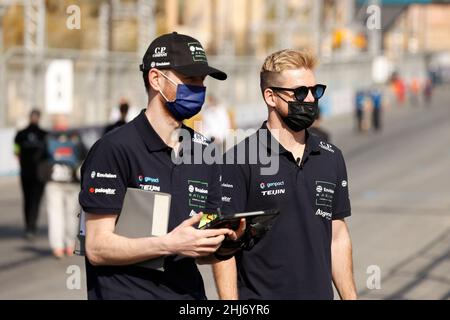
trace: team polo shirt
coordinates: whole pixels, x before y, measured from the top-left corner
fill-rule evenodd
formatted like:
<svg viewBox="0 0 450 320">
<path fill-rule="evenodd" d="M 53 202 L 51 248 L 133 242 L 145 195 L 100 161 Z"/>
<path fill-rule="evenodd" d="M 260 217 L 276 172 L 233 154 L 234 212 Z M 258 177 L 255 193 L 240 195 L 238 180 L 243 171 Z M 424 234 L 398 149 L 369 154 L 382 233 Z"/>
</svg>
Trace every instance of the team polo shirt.
<svg viewBox="0 0 450 320">
<path fill-rule="evenodd" d="M 305 149 L 303 159 L 294 159 L 293 155 L 276 141 L 264 123 L 258 131 L 227 152 L 224 158 L 225 164 L 222 169 L 222 210 L 226 213 L 250 211 L 276 208 L 280 211 L 271 228 L 261 240 L 250 250 L 245 250 L 236 255 L 238 271 L 238 286 L 240 299 L 333 299 L 331 261 L 332 220 L 346 217 L 351 215 L 345 162 L 341 152 L 338 148 L 307 132 Z M 262 151 L 279 160 L 279 170 L 273 175 L 263 175 L 261 169 L 269 165 L 259 156 Z M 255 162 L 255 151 L 250 141 L 257 141 L 258 155 Z M 245 161 L 239 160 L 244 158 L 238 155 L 239 150 L 245 150 Z M 233 155 L 236 160 L 233 165 L 225 159 L 233 159 Z"/>
<path fill-rule="evenodd" d="M 189 133 L 190 142 L 183 144 L 178 157 L 182 157 L 183 161 L 172 161 L 172 148 L 166 145 L 152 127 L 143 110 L 135 119 L 101 138 L 91 149 L 81 170 L 82 174 L 81 189 L 79 200 L 84 212 L 96 214 L 120 214 L 125 193 L 127 188 L 137 188 L 168 193 L 172 194 L 169 221 L 169 232 L 192 214 L 197 213 L 206 208 L 218 208 L 221 204 L 220 167 L 216 165 L 194 164 L 194 160 L 184 160 L 186 155 L 193 155 L 195 148 L 204 148 L 209 143 L 203 136 L 184 126 Z M 88 299 L 206 299 L 202 277 L 193 258 L 174 259 L 172 255 L 165 258 L 164 271 L 146 269 L 136 266 L 94 266 L 86 259 Z"/>
</svg>

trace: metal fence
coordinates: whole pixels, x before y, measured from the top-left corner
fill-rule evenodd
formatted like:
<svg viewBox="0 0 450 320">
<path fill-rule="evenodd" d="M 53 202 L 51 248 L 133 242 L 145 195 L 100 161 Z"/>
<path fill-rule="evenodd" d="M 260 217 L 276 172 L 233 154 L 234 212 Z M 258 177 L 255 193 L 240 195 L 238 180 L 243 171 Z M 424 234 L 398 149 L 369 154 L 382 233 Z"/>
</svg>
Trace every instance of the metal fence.
<svg viewBox="0 0 450 320">
<path fill-rule="evenodd" d="M 36 106 L 44 110 L 45 102 L 45 75 L 48 64 L 54 59 L 71 59 L 74 63 L 74 106 L 70 117 L 71 125 L 80 126 L 103 124 L 109 120 L 111 110 L 115 108 L 120 98 L 124 97 L 129 100 L 132 106 L 145 108 L 147 99 L 139 67 L 140 57 L 132 53 L 111 53 L 103 56 L 100 52 L 58 49 L 47 49 L 40 55 L 33 57 L 33 65 L 31 81 L 25 81 L 26 55 L 22 47 L 8 50 L 1 58 L 0 105 L 0 127 L 14 127 L 20 125 L 19 120 L 26 120 L 29 109 Z M 266 112 L 259 88 L 259 69 L 265 57 L 233 57 L 216 56 L 210 58 L 210 64 L 222 69 L 229 74 L 228 80 L 222 82 L 207 78 L 206 85 L 209 93 L 213 93 L 221 102 L 234 110 L 238 125 L 245 126 L 252 122 L 258 122 L 266 116 Z M 350 61 L 329 62 L 319 65 L 317 72 L 317 81 L 327 85 L 327 93 L 323 102 L 326 107 L 325 116 L 353 111 L 353 96 L 356 89 L 370 86 L 372 82 L 372 57 L 362 56 Z M 406 79 L 414 77 L 422 78 L 426 76 L 426 63 L 423 55 L 406 56 L 395 64 L 395 68 Z M 44 125 L 49 119 L 44 112 Z"/>
</svg>

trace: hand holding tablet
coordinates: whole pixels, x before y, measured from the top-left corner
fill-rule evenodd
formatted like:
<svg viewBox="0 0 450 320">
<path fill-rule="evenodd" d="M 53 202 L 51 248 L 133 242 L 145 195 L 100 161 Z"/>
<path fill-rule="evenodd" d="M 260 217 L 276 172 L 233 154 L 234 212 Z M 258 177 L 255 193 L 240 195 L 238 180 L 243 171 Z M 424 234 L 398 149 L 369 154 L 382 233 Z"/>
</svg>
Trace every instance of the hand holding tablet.
<svg viewBox="0 0 450 320">
<path fill-rule="evenodd" d="M 262 238 L 267 231 L 271 228 L 274 220 L 279 213 L 279 211 L 275 209 L 266 210 L 238 213 L 227 215 L 214 214 L 214 216 L 210 214 L 203 214 L 208 217 L 205 221 L 201 221 L 199 227 L 200 229 L 221 228 L 228 228 L 236 231 L 239 227 L 242 218 L 246 219 L 246 227 L 245 232 L 240 241 L 224 241 L 224 246 L 230 246 L 235 247 L 235 244 L 242 244 L 246 249 L 250 249 L 258 240 Z"/>
</svg>

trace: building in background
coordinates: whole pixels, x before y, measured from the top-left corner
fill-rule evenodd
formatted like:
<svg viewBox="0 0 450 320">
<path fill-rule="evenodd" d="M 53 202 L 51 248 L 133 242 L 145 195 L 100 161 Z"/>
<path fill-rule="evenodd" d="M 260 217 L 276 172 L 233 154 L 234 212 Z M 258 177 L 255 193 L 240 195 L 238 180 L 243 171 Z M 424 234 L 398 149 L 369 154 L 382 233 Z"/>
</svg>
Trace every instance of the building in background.
<svg viewBox="0 0 450 320">
<path fill-rule="evenodd" d="M 137 66 L 149 42 L 157 35 L 175 30 L 181 33 L 194 34 L 204 45 L 214 63 L 231 74 L 227 82 L 221 85 L 206 83 L 217 96 L 228 98 L 224 103 L 230 108 L 236 108 L 236 119 L 245 119 L 237 125 L 246 125 L 245 114 L 255 114 L 249 110 L 261 102 L 256 80 L 262 60 L 268 53 L 283 48 L 306 48 L 318 54 L 322 63 L 317 74 L 329 84 L 328 97 L 330 107 L 324 116 L 353 110 L 352 106 L 338 109 L 334 106 L 352 101 L 356 86 L 371 84 L 370 74 L 374 58 L 380 55 L 392 60 L 392 65 L 407 77 L 423 77 L 428 61 L 424 54 L 450 52 L 450 41 L 448 35 L 450 28 L 450 4 L 414 4 L 418 1 L 302 0 L 115 0 L 92 1 L 84 0 L 12 0 L 0 2 L 0 127 L 16 127 L 24 122 L 32 105 L 37 104 L 45 106 L 46 70 L 54 59 L 70 59 L 73 64 L 73 107 L 69 114 L 74 125 L 100 125 L 106 122 L 116 101 L 122 97 L 128 98 L 132 108 L 142 108 L 146 104 L 143 83 Z M 368 5 L 381 4 L 381 30 L 368 30 Z M 72 6 L 78 6 L 81 17 L 80 29 L 66 28 L 67 19 L 75 13 L 68 9 Z M 49 124 L 48 112 L 44 109 L 43 122 Z M 405 60 L 404 55 L 414 56 Z"/>
</svg>

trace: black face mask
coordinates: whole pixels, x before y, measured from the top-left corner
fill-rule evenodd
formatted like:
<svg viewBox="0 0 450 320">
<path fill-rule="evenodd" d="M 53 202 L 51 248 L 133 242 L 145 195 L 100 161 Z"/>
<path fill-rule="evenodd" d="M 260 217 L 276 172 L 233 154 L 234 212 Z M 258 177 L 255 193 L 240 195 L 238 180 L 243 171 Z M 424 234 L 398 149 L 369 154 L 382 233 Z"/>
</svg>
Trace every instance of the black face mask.
<svg viewBox="0 0 450 320">
<path fill-rule="evenodd" d="M 282 118 L 285 124 L 294 132 L 298 132 L 307 128 L 311 126 L 317 117 L 318 113 L 318 102 L 317 100 L 313 102 L 295 101 L 288 101 L 288 115 Z"/>
</svg>

